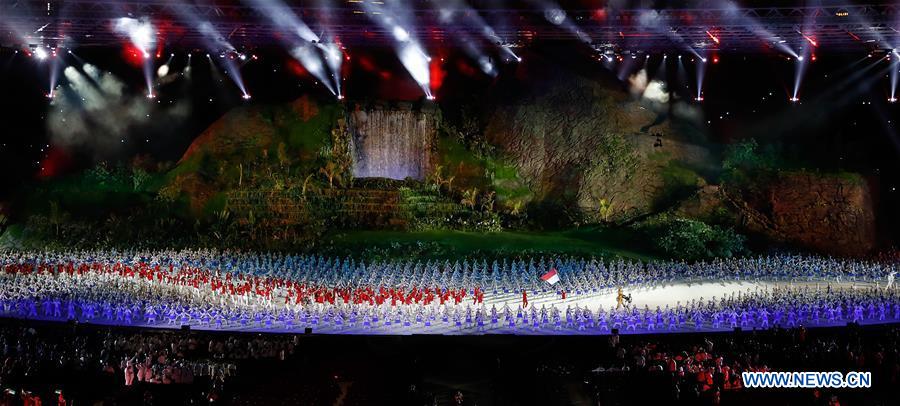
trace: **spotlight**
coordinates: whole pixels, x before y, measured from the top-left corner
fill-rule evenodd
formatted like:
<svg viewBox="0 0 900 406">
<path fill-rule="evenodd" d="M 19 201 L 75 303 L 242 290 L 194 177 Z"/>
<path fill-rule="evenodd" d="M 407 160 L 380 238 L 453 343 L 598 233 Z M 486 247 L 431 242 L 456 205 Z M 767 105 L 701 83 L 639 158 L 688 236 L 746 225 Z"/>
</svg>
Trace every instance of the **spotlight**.
<svg viewBox="0 0 900 406">
<path fill-rule="evenodd" d="M 521 62 L 522 60 L 522 58 L 517 56 L 516 59 L 517 62 Z"/>
<path fill-rule="evenodd" d="M 344 99 L 344 95 L 340 94 L 338 94 L 337 97 L 338 100 L 342 100 Z"/>
<path fill-rule="evenodd" d="M 797 59 L 798 61 L 802 61 L 804 60 L 804 56 L 800 55 L 802 56 L 798 56 Z"/>
<path fill-rule="evenodd" d="M 145 96 L 149 99 L 153 99 L 157 96 L 154 93 L 150 92 Z"/>
<path fill-rule="evenodd" d="M 249 93 L 244 93 L 242 97 L 244 100 L 248 100 L 251 99 L 251 95 L 247 94 Z"/>
<path fill-rule="evenodd" d="M 704 63 L 708 62 L 707 61 L 707 58 L 703 57 L 702 59 L 701 57 L 701 61 Z"/>
<path fill-rule="evenodd" d="M 54 98 L 54 94 L 52 91 L 50 92 L 45 95 L 45 97 L 49 99 L 53 99 Z"/>
<path fill-rule="evenodd" d="M 705 99 L 704 98 L 703 96 L 699 96 L 693 99 L 696 101 L 701 102 Z"/>
<path fill-rule="evenodd" d="M 410 37 L 409 33 L 402 27 L 398 26 L 394 26 L 392 30 L 392 33 L 395 39 L 399 42 L 404 42 L 409 41 Z"/>
<path fill-rule="evenodd" d="M 891 97 L 886 100 L 890 103 L 895 103 L 897 102 L 897 98 L 895 97 Z"/>
<path fill-rule="evenodd" d="M 789 97 L 789 101 L 793 103 L 799 102 L 799 98 L 795 97 L 791 97 L 790 99 Z"/>
<path fill-rule="evenodd" d="M 433 100 L 431 101 L 435 100 L 435 96 L 431 95 L 427 95 L 426 98 L 429 100 Z"/>
<path fill-rule="evenodd" d="M 44 47 L 39 47 L 35 48 L 34 54 L 37 59 L 42 61 L 48 58 L 49 55 Z"/>
</svg>

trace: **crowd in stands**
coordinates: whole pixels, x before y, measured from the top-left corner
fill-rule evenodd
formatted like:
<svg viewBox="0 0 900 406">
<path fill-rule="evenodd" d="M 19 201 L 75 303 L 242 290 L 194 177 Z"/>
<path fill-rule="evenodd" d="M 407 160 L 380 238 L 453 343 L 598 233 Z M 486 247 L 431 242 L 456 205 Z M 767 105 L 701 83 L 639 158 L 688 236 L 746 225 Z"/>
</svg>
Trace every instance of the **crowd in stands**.
<svg viewBox="0 0 900 406">
<path fill-rule="evenodd" d="M 830 402 L 832 396 L 849 403 L 874 396 L 894 396 L 900 383 L 900 328 L 881 326 L 808 330 L 802 327 L 753 332 L 629 336 L 614 334 L 588 342 L 574 342 L 545 354 L 547 343 L 518 344 L 521 354 L 504 355 L 502 362 L 490 343 L 455 353 L 460 362 L 487 374 L 493 390 L 486 393 L 472 390 L 468 378 L 456 383 L 441 375 L 444 364 L 408 371 L 418 357 L 441 356 L 439 347 L 423 354 L 421 349 L 398 342 L 387 351 L 391 355 L 361 356 L 366 349 L 314 341 L 316 336 L 274 335 L 180 331 L 151 331 L 112 327 L 2 322 L 0 330 L 2 404 L 23 404 L 23 397 L 40 397 L 49 404 L 62 398 L 85 399 L 91 395 L 76 391 L 79 376 L 91 381 L 102 395 L 137 393 L 140 398 L 168 384 L 191 389 L 212 404 L 272 404 L 347 405 L 389 402 L 393 404 L 452 404 L 457 396 L 471 402 L 514 402 L 528 398 L 547 404 L 570 404 L 573 393 L 563 388 L 573 385 L 594 403 L 650 400 L 719 403 L 724 399 L 757 400 L 768 392 L 744 388 L 741 371 L 872 371 L 874 385 L 871 391 L 810 390 L 790 396 L 821 397 L 819 404 Z M 130 375 L 134 360 L 149 358 L 153 368 L 174 369 L 167 377 L 140 380 Z M 175 366 L 196 379 L 175 378 Z M 523 391 L 522 386 L 532 387 L 529 379 L 537 380 L 532 389 Z M 543 348 L 540 356 L 533 356 L 533 348 Z M 58 387 L 41 386 L 45 382 L 58 383 Z"/>
</svg>

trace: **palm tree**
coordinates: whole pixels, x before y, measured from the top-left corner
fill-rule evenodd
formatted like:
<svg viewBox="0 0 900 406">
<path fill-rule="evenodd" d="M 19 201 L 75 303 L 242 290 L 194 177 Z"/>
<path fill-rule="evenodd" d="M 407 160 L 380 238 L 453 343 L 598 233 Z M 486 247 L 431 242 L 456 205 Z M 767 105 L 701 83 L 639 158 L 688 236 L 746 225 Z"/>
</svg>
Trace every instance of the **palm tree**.
<svg viewBox="0 0 900 406">
<path fill-rule="evenodd" d="M 66 221 L 68 217 L 68 214 L 61 210 L 58 202 L 52 200 L 50 203 L 49 222 L 55 226 L 55 233 L 58 237 L 60 225 Z"/>
<path fill-rule="evenodd" d="M 338 166 L 332 161 L 328 161 L 325 166 L 319 169 L 319 173 L 323 174 L 327 179 L 329 184 L 329 188 L 333 188 L 333 183 L 336 178 L 340 182 L 341 178 Z"/>
<path fill-rule="evenodd" d="M 308 190 L 312 190 L 315 186 L 311 183 L 311 179 L 312 179 L 314 175 L 313 174 L 309 174 L 304 180 L 301 190 L 301 194 L 304 199 L 306 198 L 306 194 Z"/>
<path fill-rule="evenodd" d="M 473 209 L 477 202 L 478 189 L 473 187 L 472 189 L 464 191 L 463 196 L 461 200 L 461 204 L 470 208 Z"/>
<path fill-rule="evenodd" d="M 602 197 L 599 201 L 598 212 L 603 222 L 609 222 L 609 219 L 613 212 L 613 206 L 612 202 Z"/>
</svg>

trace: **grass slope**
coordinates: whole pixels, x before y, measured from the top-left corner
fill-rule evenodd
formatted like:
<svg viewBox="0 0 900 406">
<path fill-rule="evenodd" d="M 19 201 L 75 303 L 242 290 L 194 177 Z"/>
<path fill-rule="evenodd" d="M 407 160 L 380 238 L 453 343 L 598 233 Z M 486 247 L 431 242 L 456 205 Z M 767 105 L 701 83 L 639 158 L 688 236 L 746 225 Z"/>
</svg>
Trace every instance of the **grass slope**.
<svg viewBox="0 0 900 406">
<path fill-rule="evenodd" d="M 548 253 L 581 256 L 612 257 L 646 260 L 650 260 L 659 258 L 646 243 L 642 242 L 634 231 L 623 229 L 583 228 L 560 231 L 530 232 L 507 231 L 494 233 L 485 233 L 454 231 L 398 232 L 396 231 L 355 231 L 335 233 L 326 236 L 322 239 L 330 242 L 335 251 L 352 253 L 356 250 L 375 247 L 386 249 L 418 244 L 423 244 L 434 249 L 421 253 L 424 258 L 455 258 L 484 255 L 489 256 L 533 255 Z"/>
</svg>

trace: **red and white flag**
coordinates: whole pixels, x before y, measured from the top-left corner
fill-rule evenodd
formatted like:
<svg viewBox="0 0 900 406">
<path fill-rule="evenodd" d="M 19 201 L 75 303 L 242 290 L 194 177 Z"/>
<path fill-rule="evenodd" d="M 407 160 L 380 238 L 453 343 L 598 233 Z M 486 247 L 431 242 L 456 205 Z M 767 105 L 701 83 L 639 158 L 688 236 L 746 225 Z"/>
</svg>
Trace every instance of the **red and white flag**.
<svg viewBox="0 0 900 406">
<path fill-rule="evenodd" d="M 556 269 L 555 268 L 551 268 L 548 272 L 541 276 L 541 279 L 546 282 L 552 285 L 559 282 L 560 279 Z"/>
</svg>

